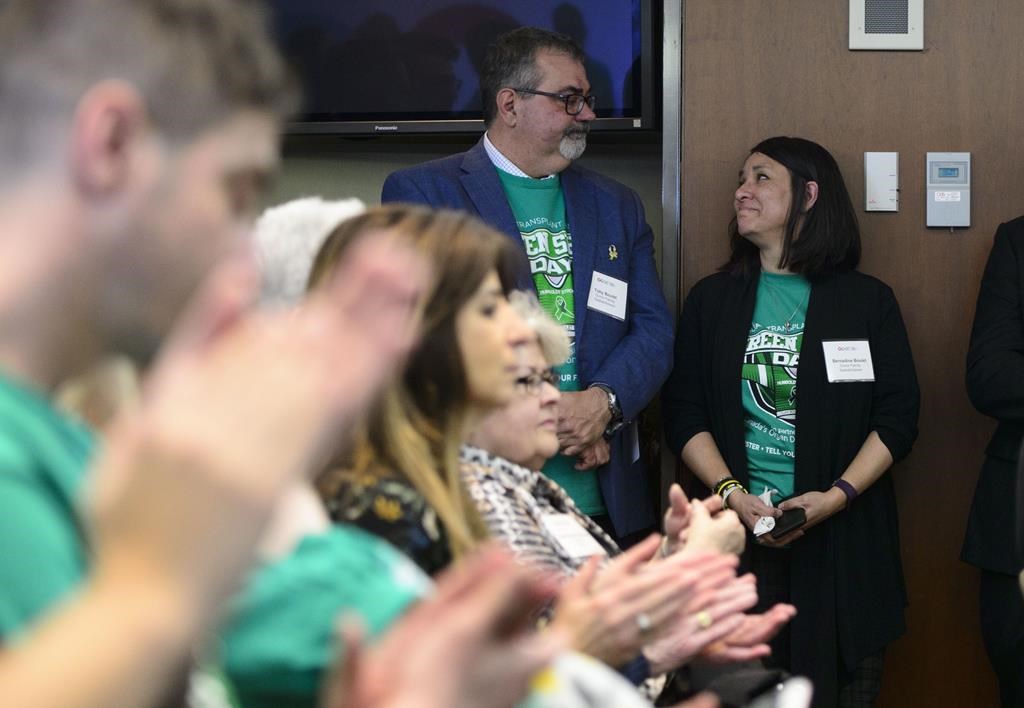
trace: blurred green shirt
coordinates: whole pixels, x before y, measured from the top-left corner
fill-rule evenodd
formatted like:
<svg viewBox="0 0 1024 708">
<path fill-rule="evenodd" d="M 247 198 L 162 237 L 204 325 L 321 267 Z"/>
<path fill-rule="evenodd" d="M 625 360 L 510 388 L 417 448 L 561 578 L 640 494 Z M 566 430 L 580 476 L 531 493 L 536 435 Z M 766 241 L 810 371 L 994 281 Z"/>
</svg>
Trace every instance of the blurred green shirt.
<svg viewBox="0 0 1024 708">
<path fill-rule="evenodd" d="M 63 598 L 82 581 L 89 563 L 86 538 L 76 505 L 76 501 L 88 462 L 94 449 L 94 438 L 87 427 L 57 410 L 43 394 L 0 375 L 0 547 L 0 636 L 7 639 Z"/>
</svg>

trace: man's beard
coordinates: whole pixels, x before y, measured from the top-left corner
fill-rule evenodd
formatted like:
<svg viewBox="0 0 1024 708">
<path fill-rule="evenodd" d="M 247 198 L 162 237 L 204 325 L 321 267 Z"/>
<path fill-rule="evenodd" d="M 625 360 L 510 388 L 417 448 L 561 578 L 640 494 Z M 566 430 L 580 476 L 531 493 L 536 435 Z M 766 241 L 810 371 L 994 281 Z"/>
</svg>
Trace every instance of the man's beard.
<svg viewBox="0 0 1024 708">
<path fill-rule="evenodd" d="M 589 131 L 589 126 L 583 127 L 574 127 L 567 130 L 560 142 L 559 147 L 559 153 L 567 160 L 573 161 L 581 157 L 586 148 L 587 142 L 587 135 Z"/>
</svg>

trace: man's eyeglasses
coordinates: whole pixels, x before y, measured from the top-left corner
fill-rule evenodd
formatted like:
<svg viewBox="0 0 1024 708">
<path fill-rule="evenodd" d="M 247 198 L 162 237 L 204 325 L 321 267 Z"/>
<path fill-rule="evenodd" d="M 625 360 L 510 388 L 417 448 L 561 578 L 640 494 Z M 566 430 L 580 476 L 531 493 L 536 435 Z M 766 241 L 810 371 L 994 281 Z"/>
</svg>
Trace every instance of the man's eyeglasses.
<svg viewBox="0 0 1024 708">
<path fill-rule="evenodd" d="M 593 111 L 596 102 L 596 96 L 592 94 L 585 95 L 578 93 L 555 93 L 523 88 L 513 88 L 514 91 L 553 98 L 563 101 L 566 113 L 572 116 L 579 115 L 582 111 L 585 104 Z"/>
<path fill-rule="evenodd" d="M 517 388 L 522 392 L 532 395 L 538 395 L 545 383 L 546 383 L 558 389 L 559 376 L 553 369 L 548 369 L 542 372 L 530 374 L 516 379 L 515 383 Z"/>
</svg>

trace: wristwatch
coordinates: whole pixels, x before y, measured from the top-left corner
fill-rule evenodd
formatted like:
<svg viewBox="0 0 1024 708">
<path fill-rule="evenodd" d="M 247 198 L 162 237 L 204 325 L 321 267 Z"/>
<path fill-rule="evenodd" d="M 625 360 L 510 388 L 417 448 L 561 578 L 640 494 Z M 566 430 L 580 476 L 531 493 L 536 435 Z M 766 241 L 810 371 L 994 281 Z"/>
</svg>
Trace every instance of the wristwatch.
<svg viewBox="0 0 1024 708">
<path fill-rule="evenodd" d="M 622 411 L 616 393 L 608 386 L 597 382 L 590 387 L 597 388 L 603 391 L 607 396 L 610 415 L 610 420 L 604 432 L 604 436 L 607 438 L 611 436 L 623 427 L 624 423 Z"/>
</svg>

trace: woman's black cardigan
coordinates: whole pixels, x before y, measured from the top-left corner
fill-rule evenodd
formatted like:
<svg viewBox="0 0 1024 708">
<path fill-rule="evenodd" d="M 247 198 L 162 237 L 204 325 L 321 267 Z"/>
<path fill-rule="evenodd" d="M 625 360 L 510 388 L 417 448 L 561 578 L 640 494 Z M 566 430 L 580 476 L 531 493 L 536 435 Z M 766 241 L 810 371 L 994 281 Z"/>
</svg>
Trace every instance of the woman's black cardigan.
<svg viewBox="0 0 1024 708">
<path fill-rule="evenodd" d="M 798 367 L 795 472 L 795 494 L 827 490 L 854 458 L 870 432 L 876 431 L 896 461 L 907 455 L 917 434 L 919 391 L 906 330 L 892 289 L 873 277 L 852 271 L 813 281 Z M 815 707 L 835 704 L 839 662 L 849 670 L 863 658 L 879 652 L 905 631 L 904 611 L 907 601 L 901 564 L 896 505 L 891 474 L 885 473 L 849 507 L 811 530 L 792 545 L 791 600 L 799 611 L 792 623 L 792 671 L 815 680 Z M 758 278 L 721 272 L 697 283 L 687 297 L 677 331 L 674 370 L 663 391 L 663 413 L 668 444 L 677 455 L 693 434 L 710 431 L 733 476 L 749 487 L 741 397 L 741 367 L 754 309 Z M 876 378 L 875 383 L 829 383 L 826 376 L 822 340 L 868 339 Z"/>
</svg>

